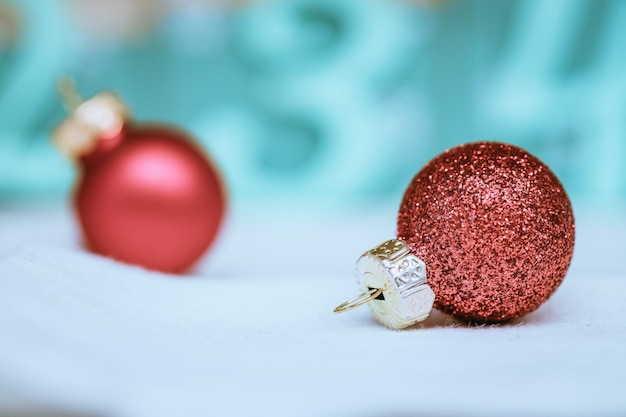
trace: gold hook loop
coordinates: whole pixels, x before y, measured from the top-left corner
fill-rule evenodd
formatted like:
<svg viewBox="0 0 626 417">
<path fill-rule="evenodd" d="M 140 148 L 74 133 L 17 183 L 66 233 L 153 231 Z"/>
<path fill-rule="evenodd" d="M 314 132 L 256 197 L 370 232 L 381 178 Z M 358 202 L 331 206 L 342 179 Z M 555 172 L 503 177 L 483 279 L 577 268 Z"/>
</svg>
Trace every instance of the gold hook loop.
<svg viewBox="0 0 626 417">
<path fill-rule="evenodd" d="M 82 104 L 84 100 L 80 95 L 77 89 L 76 84 L 73 79 L 68 76 L 62 76 L 58 81 L 57 88 L 62 98 L 67 111 L 71 112 L 75 110 Z"/>
<path fill-rule="evenodd" d="M 369 290 L 358 295 L 341 304 L 334 309 L 334 313 L 342 313 L 351 310 L 367 303 L 375 299 L 382 294 L 383 290 L 382 288 L 370 288 Z"/>
</svg>

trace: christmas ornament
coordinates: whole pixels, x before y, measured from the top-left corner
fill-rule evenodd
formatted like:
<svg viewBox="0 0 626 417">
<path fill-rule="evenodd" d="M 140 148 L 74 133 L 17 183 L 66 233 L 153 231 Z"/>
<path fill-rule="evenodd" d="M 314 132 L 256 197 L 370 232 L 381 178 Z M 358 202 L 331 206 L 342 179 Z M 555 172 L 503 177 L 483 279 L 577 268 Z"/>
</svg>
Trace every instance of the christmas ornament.
<svg viewBox="0 0 626 417">
<path fill-rule="evenodd" d="M 67 81 L 61 86 L 71 109 L 69 117 L 52 133 L 57 146 L 78 164 L 81 174 L 75 193 L 75 207 L 86 244 L 94 252 L 126 262 L 165 272 L 182 272 L 195 263 L 215 239 L 225 211 L 224 191 L 216 170 L 186 133 L 169 126 L 142 124 L 131 121 L 126 107 L 117 96 L 109 92 L 102 92 L 83 103 Z"/>
<path fill-rule="evenodd" d="M 443 312 L 468 321 L 494 323 L 518 318 L 536 309 L 552 295 L 564 278 L 571 261 L 574 245 L 574 219 L 570 201 L 560 182 L 547 166 L 521 148 L 506 144 L 481 142 L 463 145 L 449 150 L 430 161 L 414 178 L 405 192 L 398 215 L 397 239 L 388 241 L 364 254 L 357 262 L 357 273 L 362 294 L 340 305 L 334 312 L 344 312 L 367 302 L 378 320 L 389 328 L 400 329 L 426 319 L 433 306 Z"/>
</svg>

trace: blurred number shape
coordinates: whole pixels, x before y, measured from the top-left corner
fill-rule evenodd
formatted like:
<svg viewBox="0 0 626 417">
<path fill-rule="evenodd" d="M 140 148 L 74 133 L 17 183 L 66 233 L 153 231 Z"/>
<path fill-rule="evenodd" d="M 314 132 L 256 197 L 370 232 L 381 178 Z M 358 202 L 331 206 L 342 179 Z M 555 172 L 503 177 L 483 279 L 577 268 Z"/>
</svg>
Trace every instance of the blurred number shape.
<svg viewBox="0 0 626 417">
<path fill-rule="evenodd" d="M 571 192 L 605 200 L 614 200 L 619 194 L 626 195 L 626 126 L 623 115 L 626 110 L 626 49 L 623 44 L 626 37 L 626 1 L 558 0 L 550 1 L 530 0 L 518 3 L 519 8 L 504 57 L 490 71 L 486 90 L 481 92 L 485 102 L 479 122 L 490 135 L 518 143 L 546 158 Z M 583 45 L 591 50 L 581 57 Z M 572 65 L 574 59 L 582 61 Z"/>
<path fill-rule="evenodd" d="M 374 195 L 395 186 L 394 176 L 410 154 L 419 158 L 420 142 L 426 141 L 427 112 L 417 92 L 405 85 L 408 73 L 428 31 L 428 15 L 419 9 L 402 3 L 384 0 L 354 0 L 332 1 L 295 0 L 275 2 L 258 2 L 242 13 L 235 35 L 234 54 L 247 73 L 247 102 L 208 111 L 196 122 L 195 132 L 203 138 L 224 169 L 236 198 L 263 198 L 304 199 L 323 204 L 333 200 L 348 201 Z"/>
<path fill-rule="evenodd" d="M 49 187 L 58 187 L 69 182 L 69 170 L 56 154 L 49 143 L 47 131 L 40 127 L 48 121 L 51 109 L 57 102 L 55 87 L 57 78 L 67 67 L 72 47 L 66 11 L 61 1 L 45 0 L 0 0 L 0 7 L 11 10 L 12 20 L 17 27 L 10 45 L 1 46 L 5 51 L 0 62 L 0 195 L 7 193 L 22 192 L 32 190 L 43 191 Z"/>
</svg>

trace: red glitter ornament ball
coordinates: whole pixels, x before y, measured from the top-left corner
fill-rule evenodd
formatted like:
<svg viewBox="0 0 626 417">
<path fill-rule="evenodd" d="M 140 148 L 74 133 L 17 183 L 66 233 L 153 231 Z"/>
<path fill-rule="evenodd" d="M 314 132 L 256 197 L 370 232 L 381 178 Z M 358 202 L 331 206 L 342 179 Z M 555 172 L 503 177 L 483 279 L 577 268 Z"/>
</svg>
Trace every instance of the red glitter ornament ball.
<svg viewBox="0 0 626 417">
<path fill-rule="evenodd" d="M 55 140 L 61 149 L 79 164 L 80 178 L 75 191 L 75 206 L 85 242 L 92 251 L 125 262 L 164 272 L 183 272 L 192 266 L 212 244 L 221 225 L 225 210 L 224 190 L 216 169 L 186 133 L 172 127 L 137 123 L 129 120 L 127 109 L 118 97 L 111 93 L 103 92 L 74 108 L 69 117 L 54 133 Z"/>
<path fill-rule="evenodd" d="M 575 227 L 571 203 L 561 183 L 546 165 L 521 148 L 505 144 L 484 142 L 463 145 L 449 150 L 430 161 L 414 178 L 405 192 L 398 215 L 398 237 L 406 242 L 412 252 L 426 263 L 429 283 L 436 296 L 434 307 L 444 312 L 465 320 L 480 322 L 500 322 L 517 318 L 536 309 L 552 295 L 563 280 L 569 267 L 573 255 Z"/>
</svg>

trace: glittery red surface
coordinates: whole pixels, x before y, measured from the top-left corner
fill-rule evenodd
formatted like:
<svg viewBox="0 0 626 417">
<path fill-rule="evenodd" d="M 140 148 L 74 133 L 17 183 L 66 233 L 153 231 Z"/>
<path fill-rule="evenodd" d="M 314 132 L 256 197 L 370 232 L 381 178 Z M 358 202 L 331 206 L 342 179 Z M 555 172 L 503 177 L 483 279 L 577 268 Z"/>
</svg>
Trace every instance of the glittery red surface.
<svg viewBox="0 0 626 417">
<path fill-rule="evenodd" d="M 435 308 L 466 320 L 481 322 L 499 322 L 516 318 L 535 310 L 552 295 L 564 278 L 571 261 L 574 245 L 574 219 L 570 201 L 560 182 L 545 164 L 522 149 L 511 145 L 484 142 L 464 145 L 449 150 L 430 161 L 414 178 L 405 192 L 399 212 L 398 223 L 398 237 L 404 240 L 415 255 L 424 260 L 427 266 L 428 283 L 436 294 Z"/>
</svg>

